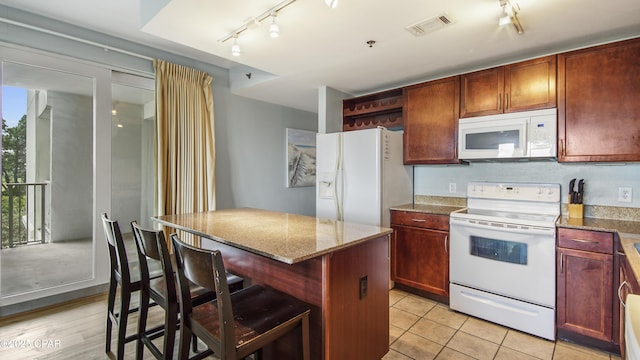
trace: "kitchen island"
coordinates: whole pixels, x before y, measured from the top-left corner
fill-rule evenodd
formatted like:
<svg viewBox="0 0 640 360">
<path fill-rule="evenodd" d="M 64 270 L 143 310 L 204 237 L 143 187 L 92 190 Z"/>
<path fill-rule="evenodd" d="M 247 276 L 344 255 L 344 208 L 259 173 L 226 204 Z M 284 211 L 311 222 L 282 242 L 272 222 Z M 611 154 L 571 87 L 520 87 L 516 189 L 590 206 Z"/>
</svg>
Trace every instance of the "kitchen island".
<svg viewBox="0 0 640 360">
<path fill-rule="evenodd" d="M 310 319 L 311 359 L 381 359 L 389 350 L 389 300 L 388 295 L 389 273 L 389 239 L 392 229 L 381 227 L 357 224 L 292 214 L 247 208 L 241 208 L 198 213 L 153 217 L 154 221 L 171 228 L 182 230 L 200 237 L 196 244 L 204 248 L 221 250 L 227 270 L 244 277 L 246 282 L 264 284 L 292 295 L 310 304 L 312 310 Z M 296 358 L 289 344 L 298 344 L 297 335 L 292 334 L 291 338 L 265 350 L 265 359 L 275 359 Z"/>
</svg>

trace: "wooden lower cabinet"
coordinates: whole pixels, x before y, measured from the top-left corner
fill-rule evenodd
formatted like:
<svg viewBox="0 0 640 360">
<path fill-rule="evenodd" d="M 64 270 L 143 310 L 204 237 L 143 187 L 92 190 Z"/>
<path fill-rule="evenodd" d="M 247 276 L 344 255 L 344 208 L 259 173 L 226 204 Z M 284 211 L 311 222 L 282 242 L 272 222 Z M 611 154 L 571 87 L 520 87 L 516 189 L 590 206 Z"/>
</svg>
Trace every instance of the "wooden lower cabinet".
<svg viewBox="0 0 640 360">
<path fill-rule="evenodd" d="M 557 266 L 557 316 L 556 321 L 558 338 L 568 340 L 575 341 L 600 348 L 608 351 L 617 350 L 614 344 L 613 317 L 614 276 L 613 233 L 559 228 L 558 233 Z"/>
<path fill-rule="evenodd" d="M 613 257 L 609 255 L 569 249 L 560 249 L 558 253 L 561 263 L 557 281 L 558 287 L 558 301 L 557 328 L 605 341 L 612 341 L 612 309 L 613 287 L 612 281 L 613 263 Z"/>
<path fill-rule="evenodd" d="M 448 302 L 449 290 L 448 215 L 437 215 L 412 212 L 392 211 L 391 216 L 391 226 L 393 230 L 391 254 L 392 258 L 392 281 L 419 290 L 425 295 L 440 301 Z"/>
</svg>

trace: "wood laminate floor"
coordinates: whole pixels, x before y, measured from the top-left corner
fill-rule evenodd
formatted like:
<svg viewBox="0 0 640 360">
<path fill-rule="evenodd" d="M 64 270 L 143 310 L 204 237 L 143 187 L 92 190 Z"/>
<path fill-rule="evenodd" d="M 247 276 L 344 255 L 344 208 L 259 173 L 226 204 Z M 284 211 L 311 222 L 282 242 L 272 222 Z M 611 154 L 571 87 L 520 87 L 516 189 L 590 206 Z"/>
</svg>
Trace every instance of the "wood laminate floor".
<svg viewBox="0 0 640 360">
<path fill-rule="evenodd" d="M 0 319 L 0 359 L 23 360 L 63 360 L 76 359 L 93 360 L 114 359 L 115 355 L 106 355 L 105 350 L 106 294 L 103 294 L 44 309 Z M 150 309 L 148 327 L 152 327 L 164 323 L 164 311 L 157 306 Z M 135 342 L 131 342 L 125 345 L 125 359 L 135 359 Z M 129 319 L 127 329 L 128 334 L 134 333 L 137 325 L 137 314 L 132 314 Z M 154 359 L 151 353 L 145 348 L 144 359 Z M 153 341 L 161 347 L 162 337 Z M 112 340 L 112 351 L 115 351 L 116 341 Z M 202 343 L 198 349 L 206 348 Z M 206 359 L 218 359 L 211 356 Z"/>
</svg>

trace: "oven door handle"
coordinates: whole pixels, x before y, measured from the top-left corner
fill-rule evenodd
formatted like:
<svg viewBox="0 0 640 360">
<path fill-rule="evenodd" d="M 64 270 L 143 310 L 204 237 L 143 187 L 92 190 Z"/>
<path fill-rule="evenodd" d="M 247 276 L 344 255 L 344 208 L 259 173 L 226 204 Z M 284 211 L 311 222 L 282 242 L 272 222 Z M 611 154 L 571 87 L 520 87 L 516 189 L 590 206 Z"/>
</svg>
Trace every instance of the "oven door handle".
<svg viewBox="0 0 640 360">
<path fill-rule="evenodd" d="M 509 227 L 507 223 L 503 223 L 491 221 L 475 220 L 458 219 L 450 218 L 450 227 L 468 227 L 473 228 L 507 232 L 525 234 L 532 234 L 555 235 L 555 227 L 546 228 L 533 226 L 523 227 L 521 225 Z"/>
</svg>

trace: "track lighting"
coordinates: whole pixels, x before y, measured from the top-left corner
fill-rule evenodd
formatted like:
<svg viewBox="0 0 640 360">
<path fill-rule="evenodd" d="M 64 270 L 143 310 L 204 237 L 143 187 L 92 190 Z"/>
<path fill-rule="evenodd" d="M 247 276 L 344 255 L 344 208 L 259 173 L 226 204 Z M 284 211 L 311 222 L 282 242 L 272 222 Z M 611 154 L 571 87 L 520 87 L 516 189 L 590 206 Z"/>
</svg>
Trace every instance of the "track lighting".
<svg viewBox="0 0 640 360">
<path fill-rule="evenodd" d="M 275 38 L 279 36 L 280 29 L 275 19 L 278 13 L 286 7 L 295 2 L 297 0 L 285 0 L 257 16 L 250 17 L 240 26 L 224 36 L 218 39 L 218 43 L 224 43 L 233 38 L 234 40 L 231 50 L 233 56 L 240 56 L 240 48 L 237 42 L 238 37 L 243 33 L 255 27 L 255 25 L 260 25 L 267 19 L 271 17 L 273 21 L 269 27 L 269 33 L 271 37 Z"/>
<path fill-rule="evenodd" d="M 238 36 L 236 34 L 234 37 L 234 42 L 231 48 L 231 51 L 232 55 L 236 57 L 240 56 L 240 47 L 237 42 L 237 40 Z"/>
<path fill-rule="evenodd" d="M 338 4 L 338 0 L 325 0 L 326 5 L 331 8 L 336 8 Z"/>
<path fill-rule="evenodd" d="M 499 0 L 499 1 L 504 13 L 504 16 L 500 17 L 499 22 L 499 26 L 503 26 L 509 24 L 513 24 L 514 27 L 519 35 L 523 34 L 524 32 L 523 28 L 517 16 L 517 13 L 520 9 L 516 2 L 514 7 L 510 1 L 511 0 Z"/>
<path fill-rule="evenodd" d="M 240 56 L 240 47 L 237 42 L 239 35 L 255 26 L 253 25 L 260 25 L 271 16 L 272 22 L 269 27 L 269 35 L 273 38 L 279 37 L 280 30 L 279 26 L 276 22 L 276 17 L 281 10 L 298 0 L 282 0 L 280 3 L 257 16 L 251 17 L 240 26 L 229 33 L 218 39 L 218 43 L 223 43 L 233 38 L 233 44 L 231 48 L 231 52 L 233 56 Z M 336 8 L 338 4 L 338 0 L 325 0 L 326 5 L 331 8 Z M 502 1 L 509 1 L 507 0 L 499 0 Z"/>
<path fill-rule="evenodd" d="M 271 15 L 272 19 L 272 23 L 269 28 L 269 33 L 272 38 L 276 38 L 279 37 L 279 32 L 280 30 L 278 25 L 276 22 L 276 14 L 274 13 Z"/>
</svg>

